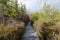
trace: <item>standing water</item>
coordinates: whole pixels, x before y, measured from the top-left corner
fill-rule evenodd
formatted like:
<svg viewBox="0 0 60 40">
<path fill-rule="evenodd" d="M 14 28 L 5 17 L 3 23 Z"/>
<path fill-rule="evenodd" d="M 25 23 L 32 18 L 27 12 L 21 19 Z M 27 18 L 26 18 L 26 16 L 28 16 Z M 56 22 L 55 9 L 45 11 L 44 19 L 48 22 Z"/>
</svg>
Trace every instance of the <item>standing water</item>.
<svg viewBox="0 0 60 40">
<path fill-rule="evenodd" d="M 22 38 L 22 40 L 39 40 L 35 31 L 31 25 L 31 22 L 29 22 L 26 27 L 25 32 Z"/>
</svg>

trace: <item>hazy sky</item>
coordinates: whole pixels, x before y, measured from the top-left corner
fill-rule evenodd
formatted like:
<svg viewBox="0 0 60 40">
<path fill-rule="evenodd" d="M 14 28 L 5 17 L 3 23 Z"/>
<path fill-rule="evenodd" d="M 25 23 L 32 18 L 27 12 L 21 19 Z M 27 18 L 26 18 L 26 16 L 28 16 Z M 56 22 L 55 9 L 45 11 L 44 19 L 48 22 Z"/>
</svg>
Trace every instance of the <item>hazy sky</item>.
<svg viewBox="0 0 60 40">
<path fill-rule="evenodd" d="M 23 2 L 25 4 L 26 4 L 27 11 L 32 12 L 30 11 L 35 11 L 41 9 L 45 1 L 46 0 L 18 0 L 18 3 Z M 60 0 L 47 0 L 47 3 L 51 4 L 52 6 L 55 5 L 56 7 L 60 9 Z"/>
</svg>

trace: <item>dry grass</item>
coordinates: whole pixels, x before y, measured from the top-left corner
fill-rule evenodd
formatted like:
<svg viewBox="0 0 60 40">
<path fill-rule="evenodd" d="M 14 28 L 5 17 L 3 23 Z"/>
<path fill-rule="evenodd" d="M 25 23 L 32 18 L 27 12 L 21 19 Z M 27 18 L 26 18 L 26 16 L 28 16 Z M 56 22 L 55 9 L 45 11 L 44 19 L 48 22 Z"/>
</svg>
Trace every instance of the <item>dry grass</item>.
<svg viewBox="0 0 60 40">
<path fill-rule="evenodd" d="M 34 22 L 33 27 L 34 28 L 36 32 L 38 37 L 41 39 L 43 39 L 43 35 L 40 33 L 44 32 L 42 31 L 43 23 L 45 23 L 41 21 L 41 23 L 38 19 L 38 21 Z"/>
<path fill-rule="evenodd" d="M 3 24 L 0 24 L 0 40 L 19 40 L 21 37 L 24 31 L 25 26 L 23 25 L 25 25 L 24 22 L 18 22 L 14 24 L 8 23 L 7 25 Z"/>
<path fill-rule="evenodd" d="M 36 21 L 33 25 L 34 29 L 35 29 L 38 36 L 38 38 L 39 36 L 41 40 L 42 36 L 44 40 L 60 40 L 60 22 L 46 22 L 48 23 L 40 21 Z"/>
</svg>

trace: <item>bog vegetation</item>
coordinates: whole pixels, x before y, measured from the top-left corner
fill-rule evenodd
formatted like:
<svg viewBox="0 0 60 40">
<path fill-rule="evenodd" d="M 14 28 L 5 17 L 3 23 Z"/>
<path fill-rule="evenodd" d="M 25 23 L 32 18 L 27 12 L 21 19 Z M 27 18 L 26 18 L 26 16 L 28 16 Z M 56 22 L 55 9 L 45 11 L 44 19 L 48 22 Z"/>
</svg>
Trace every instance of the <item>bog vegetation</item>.
<svg viewBox="0 0 60 40">
<path fill-rule="evenodd" d="M 60 40 L 60 30 L 59 32 L 60 28 L 59 26 L 60 24 L 60 10 L 55 7 L 48 4 L 44 4 L 40 11 L 33 12 L 30 14 L 31 18 L 31 21 L 33 25 L 33 27 L 35 30 L 37 34 L 40 39 L 41 40 Z"/>
<path fill-rule="evenodd" d="M 22 34 L 24 33 L 25 25 L 28 23 L 29 19 L 28 15 L 26 14 L 26 8 L 24 4 L 22 4 L 22 1 L 20 5 L 18 4 L 18 0 L 0 0 L 0 40 L 21 40 Z M 21 6 L 20 6 L 21 5 Z"/>
</svg>

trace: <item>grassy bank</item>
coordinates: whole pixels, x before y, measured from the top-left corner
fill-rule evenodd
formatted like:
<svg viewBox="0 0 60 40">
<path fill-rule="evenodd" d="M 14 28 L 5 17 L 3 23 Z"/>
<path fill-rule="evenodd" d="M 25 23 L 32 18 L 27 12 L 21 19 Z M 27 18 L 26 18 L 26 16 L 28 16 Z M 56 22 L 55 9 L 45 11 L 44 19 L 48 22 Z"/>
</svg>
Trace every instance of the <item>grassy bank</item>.
<svg viewBox="0 0 60 40">
<path fill-rule="evenodd" d="M 60 28 L 60 22 L 48 22 L 36 21 L 33 25 L 33 27 L 35 30 L 39 38 L 39 39 L 44 40 L 60 40 L 60 30 L 59 32 Z"/>
<path fill-rule="evenodd" d="M 40 40 L 60 40 L 60 30 L 59 32 L 60 28 L 60 10 L 56 8 L 55 8 L 52 6 L 48 4 L 46 5 L 44 5 L 41 9 L 40 11 L 33 12 L 30 14 L 31 18 L 31 20 L 33 27 L 34 28 L 36 32 L 38 37 L 39 37 Z"/>
<path fill-rule="evenodd" d="M 21 38 L 24 31 L 25 26 L 23 25 L 25 25 L 24 22 L 16 22 L 15 24 L 13 23 L 8 23 L 7 25 L 3 24 L 0 24 L 0 40 L 20 40 L 20 38 Z"/>
</svg>

